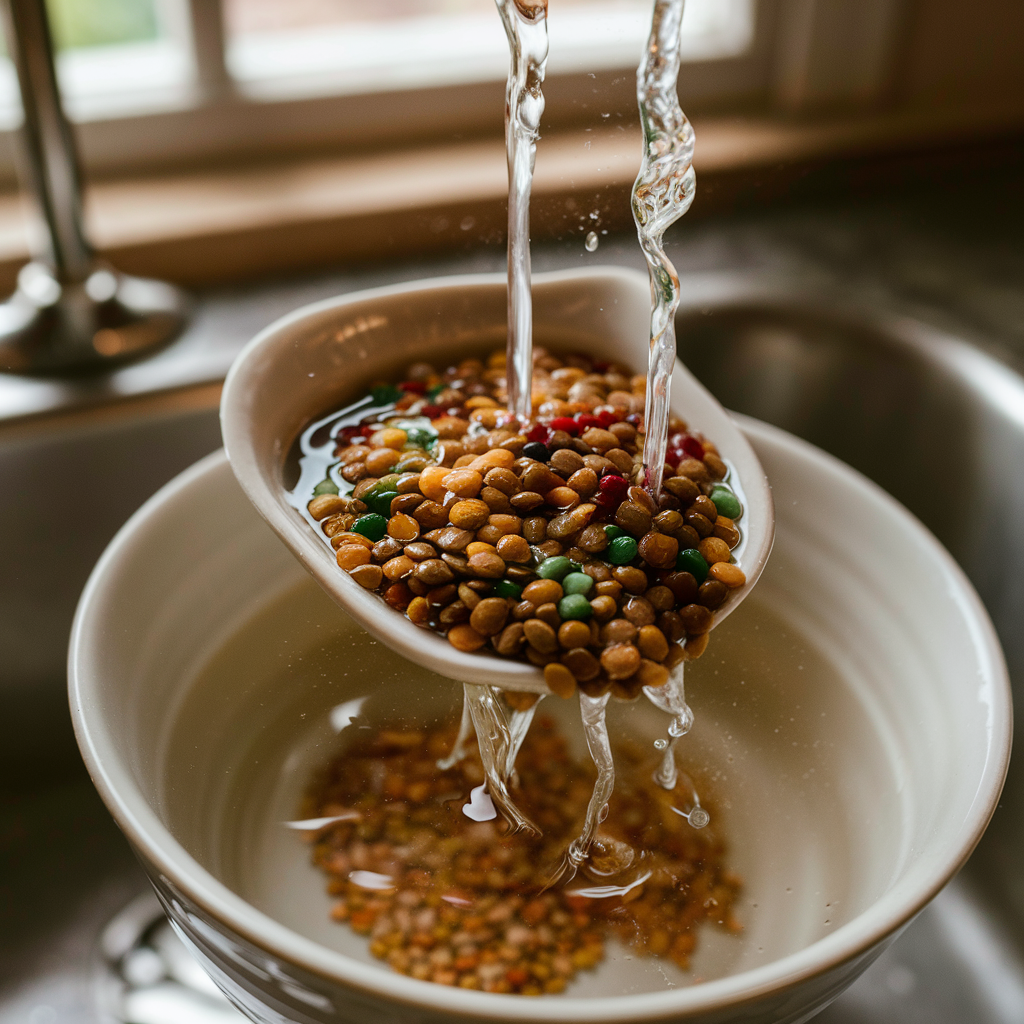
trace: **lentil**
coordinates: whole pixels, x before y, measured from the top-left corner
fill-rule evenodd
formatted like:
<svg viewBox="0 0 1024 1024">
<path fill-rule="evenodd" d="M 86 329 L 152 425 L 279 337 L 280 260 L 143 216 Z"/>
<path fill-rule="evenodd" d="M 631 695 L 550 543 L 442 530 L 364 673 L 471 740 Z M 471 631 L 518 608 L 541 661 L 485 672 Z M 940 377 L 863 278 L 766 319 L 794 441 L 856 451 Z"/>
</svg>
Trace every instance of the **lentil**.
<svg viewBox="0 0 1024 1024">
<path fill-rule="evenodd" d="M 579 593 L 571 593 L 561 599 L 557 606 L 558 613 L 562 620 L 578 620 L 589 619 L 592 613 L 592 609 L 590 603 L 584 595 Z"/>
<path fill-rule="evenodd" d="M 584 648 L 590 643 L 591 633 L 590 629 L 584 622 L 576 620 L 569 620 L 562 623 L 557 632 L 557 636 L 560 646 L 566 649 L 579 648 Z"/>
<path fill-rule="evenodd" d="M 632 537 L 624 536 L 619 536 L 612 539 L 608 546 L 608 560 L 611 564 L 619 566 L 626 565 L 636 557 L 638 552 L 638 544 Z"/>
<path fill-rule="evenodd" d="M 358 567 L 366 565 L 371 561 L 371 552 L 361 545 L 351 544 L 343 544 L 337 549 L 336 558 L 337 563 L 340 568 L 350 571 Z"/>
<path fill-rule="evenodd" d="M 724 584 L 731 589 L 743 586 L 746 582 L 746 577 L 743 571 L 738 566 L 724 562 L 716 562 L 709 570 L 709 575 Z"/>
<path fill-rule="evenodd" d="M 369 564 L 364 564 L 348 568 L 348 572 L 354 580 L 366 589 L 373 590 L 380 586 L 383 578 L 383 572 L 380 566 Z"/>
<path fill-rule="evenodd" d="M 499 597 L 480 599 L 470 616 L 470 625 L 476 632 L 485 637 L 490 637 L 502 631 L 508 618 L 509 610 L 507 602 Z"/>
<path fill-rule="evenodd" d="M 562 580 L 561 584 L 565 595 L 581 595 L 585 596 L 590 593 L 594 585 L 594 580 L 588 575 L 582 572 L 572 572 L 565 576 Z"/>
<path fill-rule="evenodd" d="M 559 667 L 598 694 L 610 685 L 597 660 L 613 641 L 605 636 L 609 624 L 633 620 L 628 646 L 642 643 L 634 629 L 647 630 L 638 658 L 665 666 L 677 659 L 700 653 L 700 643 L 729 590 L 743 585 L 747 578 L 731 557 L 741 538 L 736 522 L 743 512 L 715 444 L 672 418 L 664 488 L 656 501 L 640 486 L 644 378 L 577 354 L 563 358 L 538 350 L 534 374 L 535 418 L 521 427 L 505 410 L 504 353 L 464 361 L 440 374 L 423 362 L 410 367 L 403 382 L 373 389 L 375 409 L 338 433 L 337 463 L 307 496 L 307 517 L 336 552 L 337 564 L 419 625 L 443 632 L 459 650 L 478 650 L 486 643 L 497 656 L 527 658 L 547 669 L 559 650 L 572 657 Z M 639 677 L 614 676 L 617 696 L 637 691 Z M 661 676 L 644 664 L 643 679 Z M 612 661 L 633 658 L 620 650 Z M 559 668 L 552 675 L 565 685 Z"/>
</svg>

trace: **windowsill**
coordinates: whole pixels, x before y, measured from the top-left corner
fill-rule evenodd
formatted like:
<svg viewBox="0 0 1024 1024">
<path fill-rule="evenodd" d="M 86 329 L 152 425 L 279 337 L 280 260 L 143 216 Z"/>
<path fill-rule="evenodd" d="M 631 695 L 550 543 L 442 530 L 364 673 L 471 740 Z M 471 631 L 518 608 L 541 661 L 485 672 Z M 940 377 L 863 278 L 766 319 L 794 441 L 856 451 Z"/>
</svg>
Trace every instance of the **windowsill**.
<svg viewBox="0 0 1024 1024">
<path fill-rule="evenodd" d="M 102 181 L 88 189 L 87 226 L 98 249 L 121 269 L 195 286 L 326 264 L 349 264 L 400 255 L 465 247 L 470 243 L 500 243 L 504 235 L 506 173 L 504 145 L 498 140 L 350 158 L 323 158 L 157 177 Z M 1019 134 L 1024 124 L 1024 103 L 1010 107 L 907 112 L 805 122 L 764 119 L 701 119 L 696 121 L 698 193 L 691 217 L 727 208 L 736 202 L 737 183 L 754 181 L 770 195 L 773 180 L 789 180 L 799 168 L 821 163 L 981 142 Z M 628 191 L 638 168 L 639 136 L 635 130 L 610 129 L 546 135 L 539 146 L 534 191 L 533 236 L 538 239 L 628 226 Z M 0 285 L 10 291 L 18 268 L 28 257 L 29 222 L 22 199 L 9 193 L 0 197 Z"/>
</svg>

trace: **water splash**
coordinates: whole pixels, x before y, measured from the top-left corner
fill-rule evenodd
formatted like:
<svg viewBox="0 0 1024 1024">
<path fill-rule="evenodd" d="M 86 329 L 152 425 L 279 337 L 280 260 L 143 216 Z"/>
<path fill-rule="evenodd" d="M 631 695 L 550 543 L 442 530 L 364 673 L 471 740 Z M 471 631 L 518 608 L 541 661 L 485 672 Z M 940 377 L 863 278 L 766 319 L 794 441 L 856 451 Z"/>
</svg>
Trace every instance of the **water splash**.
<svg viewBox="0 0 1024 1024">
<path fill-rule="evenodd" d="M 540 829 L 524 816 L 512 800 L 507 787 L 507 770 L 513 750 L 514 742 L 504 703 L 499 688 L 464 682 L 464 694 L 476 735 L 487 787 L 487 792 L 493 803 L 508 821 L 513 832 L 528 831 L 540 835 Z"/>
<path fill-rule="evenodd" d="M 532 329 L 531 266 L 529 236 L 529 207 L 540 120 L 544 107 L 542 90 L 548 53 L 547 0 L 495 0 L 509 40 L 511 62 L 506 91 L 505 125 L 509 186 L 508 213 L 508 323 L 507 368 L 508 409 L 518 417 L 527 418 L 531 415 Z"/>
<path fill-rule="evenodd" d="M 674 806 L 670 809 L 676 814 L 685 818 L 693 828 L 698 829 L 706 827 L 710 821 L 710 816 L 706 809 L 701 806 L 698 792 L 691 778 L 685 772 L 679 771 L 676 790 L 682 790 L 684 796 L 682 808 Z"/>
<path fill-rule="evenodd" d="M 646 436 L 643 455 L 646 487 L 655 498 L 660 491 L 667 445 L 671 375 L 676 352 L 674 318 L 679 299 L 679 284 L 675 268 L 664 252 L 663 236 L 666 229 L 687 211 L 694 197 L 695 177 L 693 167 L 694 133 L 678 102 L 677 83 L 680 60 L 680 31 L 685 0 L 655 0 L 649 44 L 637 72 L 637 95 L 644 141 L 641 168 L 633 187 L 632 206 L 640 243 L 648 264 L 652 295 L 650 355 L 646 400 Z"/>
</svg>

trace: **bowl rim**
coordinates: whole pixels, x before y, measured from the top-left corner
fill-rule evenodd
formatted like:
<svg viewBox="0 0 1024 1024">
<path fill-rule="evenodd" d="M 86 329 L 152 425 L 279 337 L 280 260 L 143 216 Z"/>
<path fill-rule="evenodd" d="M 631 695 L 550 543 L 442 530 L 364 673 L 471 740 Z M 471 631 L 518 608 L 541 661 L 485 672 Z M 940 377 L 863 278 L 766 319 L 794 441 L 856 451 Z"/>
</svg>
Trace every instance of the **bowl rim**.
<svg viewBox="0 0 1024 1024">
<path fill-rule="evenodd" d="M 829 935 L 789 955 L 741 973 L 679 989 L 591 999 L 561 996 L 524 1000 L 511 996 L 451 989 L 396 974 L 384 967 L 357 961 L 297 934 L 247 903 L 193 859 L 159 819 L 116 754 L 105 746 L 103 724 L 93 692 L 100 682 L 90 676 L 91 651 L 103 643 L 102 607 L 119 585 L 119 564 L 136 556 L 149 522 L 175 503 L 186 499 L 193 487 L 220 474 L 233 481 L 224 452 L 213 453 L 172 480 L 135 513 L 110 543 L 91 575 L 79 603 L 72 630 L 68 661 L 70 706 L 77 740 L 93 782 L 120 828 L 146 860 L 201 908 L 233 933 L 312 976 L 365 993 L 369 997 L 449 1015 L 504 1021 L 560 1022 L 568 1019 L 619 1022 L 685 1017 L 737 1006 L 770 996 L 847 963 L 869 956 L 884 940 L 908 923 L 962 867 L 981 837 L 997 805 L 1009 759 L 1012 730 L 1012 707 L 1009 677 L 999 642 L 983 604 L 957 563 L 920 521 L 877 485 L 837 459 L 802 440 L 757 420 L 736 416 L 745 434 L 752 440 L 815 465 L 817 471 L 840 483 L 855 484 L 866 496 L 921 535 L 922 543 L 943 570 L 951 597 L 959 604 L 970 627 L 978 659 L 979 698 L 989 704 L 987 730 L 977 740 L 984 752 L 982 772 L 961 820 L 945 839 L 943 855 L 918 864 L 876 902 Z"/>
</svg>

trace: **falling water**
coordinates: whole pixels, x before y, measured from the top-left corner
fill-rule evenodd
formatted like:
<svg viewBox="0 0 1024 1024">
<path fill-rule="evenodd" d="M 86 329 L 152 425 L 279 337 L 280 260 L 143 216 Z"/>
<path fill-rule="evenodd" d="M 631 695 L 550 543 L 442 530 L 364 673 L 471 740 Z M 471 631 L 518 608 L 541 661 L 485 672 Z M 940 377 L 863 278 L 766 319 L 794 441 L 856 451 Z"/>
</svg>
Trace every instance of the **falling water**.
<svg viewBox="0 0 1024 1024">
<path fill-rule="evenodd" d="M 528 708 L 524 710 L 514 709 L 510 715 L 509 724 L 510 741 L 505 766 L 504 773 L 506 780 L 512 780 L 515 769 L 515 763 L 531 724 L 542 696 Z"/>
<path fill-rule="evenodd" d="M 540 830 L 517 808 L 508 791 L 508 779 L 511 764 L 517 751 L 511 727 L 499 688 L 464 682 L 464 697 L 475 731 L 486 782 L 486 790 L 491 800 L 508 821 L 514 832 L 527 831 L 540 834 Z M 526 727 L 517 727 L 518 741 L 521 745 L 529 724 L 527 720 Z"/>
<path fill-rule="evenodd" d="M 581 834 L 571 843 L 566 854 L 567 868 L 574 872 L 587 857 L 600 823 L 604 821 L 608 812 L 608 803 L 614 787 L 614 765 L 606 722 L 606 709 L 610 695 L 609 691 L 598 697 L 590 697 L 581 691 L 579 695 L 581 714 L 588 750 L 597 769 L 598 775 L 589 801 Z"/>
<path fill-rule="evenodd" d="M 693 168 L 694 132 L 678 103 L 677 82 L 680 60 L 680 30 L 685 0 L 655 0 L 651 33 L 646 52 L 637 71 L 637 92 L 644 142 L 640 172 L 634 184 L 632 206 L 640 243 L 648 264 L 652 295 L 650 355 L 646 397 L 646 437 L 643 454 L 646 486 L 654 498 L 660 492 L 667 445 L 671 375 L 676 352 L 674 318 L 679 299 L 678 276 L 663 247 L 664 231 L 687 211 L 694 197 L 695 177 Z"/>
<path fill-rule="evenodd" d="M 509 40 L 511 60 L 506 92 L 505 124 L 509 187 L 508 212 L 508 322 L 507 367 L 508 409 L 523 419 L 531 416 L 532 332 L 531 267 L 529 229 L 529 207 L 540 120 L 544 107 L 542 88 L 548 51 L 547 0 L 495 0 Z"/>
<path fill-rule="evenodd" d="M 438 760 L 437 767 L 443 771 L 447 771 L 463 760 L 469 752 L 470 742 L 473 737 L 473 724 L 470 709 L 470 698 L 464 691 L 464 696 L 459 730 L 451 751 L 447 757 Z"/>
<path fill-rule="evenodd" d="M 693 713 L 685 700 L 684 673 L 685 662 L 680 662 L 672 668 L 668 681 L 659 687 L 644 687 L 643 692 L 654 705 L 672 717 L 668 727 L 668 740 L 658 740 L 654 746 L 664 752 L 661 762 L 654 774 L 654 781 L 665 790 L 675 790 L 681 778 L 686 782 L 689 793 L 688 807 L 681 812 L 694 828 L 702 828 L 711 820 L 706 810 L 700 806 L 699 796 L 691 780 L 680 772 L 676 758 L 676 748 L 680 739 L 690 731 L 694 720 Z"/>
</svg>

